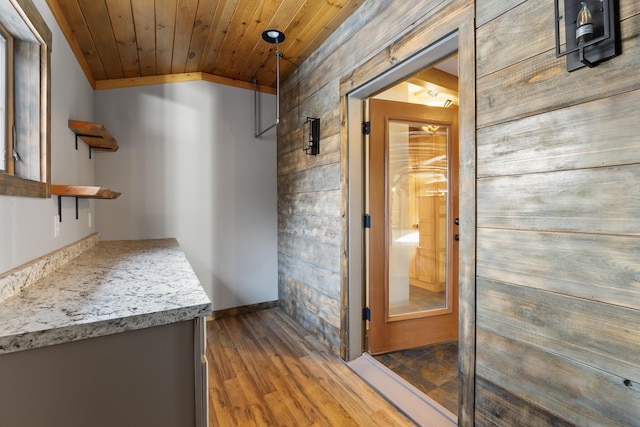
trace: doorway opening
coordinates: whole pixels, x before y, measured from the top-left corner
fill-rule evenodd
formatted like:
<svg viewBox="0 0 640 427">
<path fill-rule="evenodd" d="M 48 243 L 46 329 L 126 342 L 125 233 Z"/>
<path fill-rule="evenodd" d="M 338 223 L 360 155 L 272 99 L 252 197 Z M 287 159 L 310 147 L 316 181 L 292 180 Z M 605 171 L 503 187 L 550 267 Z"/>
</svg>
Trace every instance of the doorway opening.
<svg viewBox="0 0 640 427">
<path fill-rule="evenodd" d="M 441 417 L 444 425 L 457 425 L 458 377 L 458 187 L 459 105 L 458 72 L 458 35 L 454 32 L 379 78 L 348 95 L 349 138 L 364 138 L 352 128 L 364 118 L 370 130 L 361 147 L 350 147 L 350 156 L 361 155 L 362 163 L 350 162 L 350 177 L 361 174 L 361 181 L 350 179 L 350 216 L 359 209 L 370 216 L 370 226 L 359 236 L 350 230 L 350 265 L 360 255 L 362 270 L 350 269 L 350 283 L 366 283 L 363 288 L 351 287 L 350 308 L 360 292 L 362 307 L 368 307 L 369 321 L 359 325 L 360 337 L 350 328 L 350 350 L 359 338 L 362 356 L 349 363 L 358 373 L 379 371 L 413 395 L 400 398 L 394 385 L 375 386 L 376 379 L 364 378 L 393 400 L 397 396 L 402 409 L 418 423 L 420 416 Z M 424 403 L 435 411 L 430 414 L 424 411 Z M 412 409 L 401 406 L 414 406 L 418 418 L 412 416 Z M 361 191 L 351 191 L 355 185 L 361 185 Z"/>
<path fill-rule="evenodd" d="M 458 292 L 458 244 L 456 238 L 459 220 L 458 181 L 458 57 L 454 54 L 369 98 L 367 108 L 370 126 L 369 143 L 369 161 L 364 163 L 368 186 L 366 203 L 369 213 L 378 219 L 369 229 L 365 244 L 365 253 L 368 258 L 366 284 L 368 306 L 371 313 L 366 332 L 366 350 L 380 362 L 451 412 L 457 414 Z"/>
</svg>

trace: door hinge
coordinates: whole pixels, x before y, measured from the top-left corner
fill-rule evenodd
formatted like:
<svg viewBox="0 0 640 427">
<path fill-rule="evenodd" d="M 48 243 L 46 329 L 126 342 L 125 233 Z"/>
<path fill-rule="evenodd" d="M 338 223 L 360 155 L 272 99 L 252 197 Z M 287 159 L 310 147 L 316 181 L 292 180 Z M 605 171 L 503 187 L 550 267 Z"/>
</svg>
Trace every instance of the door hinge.
<svg viewBox="0 0 640 427">
<path fill-rule="evenodd" d="M 362 320 L 365 321 L 370 321 L 371 319 L 370 307 L 365 307 L 364 309 L 363 307 Z"/>
<path fill-rule="evenodd" d="M 371 122 L 369 121 L 364 121 L 362 125 L 362 131 L 364 135 L 369 135 L 371 131 Z"/>
<path fill-rule="evenodd" d="M 365 214 L 363 217 L 363 227 L 366 228 L 371 228 L 371 217 L 369 214 Z"/>
</svg>

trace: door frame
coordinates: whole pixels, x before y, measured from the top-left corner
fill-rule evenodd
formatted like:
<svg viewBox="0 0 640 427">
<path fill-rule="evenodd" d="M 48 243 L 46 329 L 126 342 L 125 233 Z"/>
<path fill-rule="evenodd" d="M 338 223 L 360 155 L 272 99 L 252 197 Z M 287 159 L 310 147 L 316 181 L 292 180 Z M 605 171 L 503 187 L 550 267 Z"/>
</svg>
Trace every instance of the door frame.
<svg viewBox="0 0 640 427">
<path fill-rule="evenodd" d="M 361 125 L 366 116 L 362 100 L 457 51 L 459 56 L 460 106 L 459 115 L 460 166 L 459 317 L 459 400 L 458 423 L 463 426 L 472 426 L 474 422 L 475 398 L 475 334 L 476 210 L 476 171 L 475 30 L 473 6 L 458 11 L 454 19 L 441 21 L 428 31 L 404 34 L 398 44 L 429 46 L 424 49 L 411 48 L 398 66 L 396 61 L 390 61 L 386 69 L 381 71 L 380 58 L 376 56 L 346 73 L 340 83 L 342 128 L 341 141 L 342 208 L 343 216 L 343 259 L 341 271 L 341 358 L 350 361 L 360 357 L 365 349 L 365 323 L 361 315 L 365 305 L 364 213 L 364 174 L 365 150 Z M 371 70 L 378 70 L 377 75 L 370 75 Z M 387 55 L 388 47 L 379 55 Z"/>
</svg>

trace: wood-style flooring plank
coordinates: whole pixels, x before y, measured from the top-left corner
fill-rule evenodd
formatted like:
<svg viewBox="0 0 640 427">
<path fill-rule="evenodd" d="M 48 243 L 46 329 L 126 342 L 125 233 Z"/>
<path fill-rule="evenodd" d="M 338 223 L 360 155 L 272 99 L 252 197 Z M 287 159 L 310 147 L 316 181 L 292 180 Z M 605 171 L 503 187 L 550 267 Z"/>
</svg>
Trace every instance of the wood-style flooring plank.
<svg viewBox="0 0 640 427">
<path fill-rule="evenodd" d="M 207 325 L 207 355 L 209 367 L 210 426 L 410 426 L 415 425 L 366 384 L 326 347 L 292 320 L 277 307 L 253 313 L 210 321 Z"/>
</svg>

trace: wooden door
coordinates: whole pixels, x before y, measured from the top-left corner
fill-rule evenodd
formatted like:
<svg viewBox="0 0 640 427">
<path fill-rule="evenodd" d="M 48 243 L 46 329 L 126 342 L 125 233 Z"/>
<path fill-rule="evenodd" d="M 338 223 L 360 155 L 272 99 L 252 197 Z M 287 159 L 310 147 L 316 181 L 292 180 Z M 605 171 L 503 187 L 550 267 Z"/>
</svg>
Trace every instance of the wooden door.
<svg viewBox="0 0 640 427">
<path fill-rule="evenodd" d="M 371 315 L 368 333 L 369 352 L 375 354 L 457 339 L 458 335 L 458 247 L 456 238 L 458 210 L 458 110 L 455 106 L 444 108 L 373 99 L 369 103 L 371 125 L 369 177 L 369 203 L 371 218 L 371 227 L 369 233 L 369 303 Z"/>
</svg>

